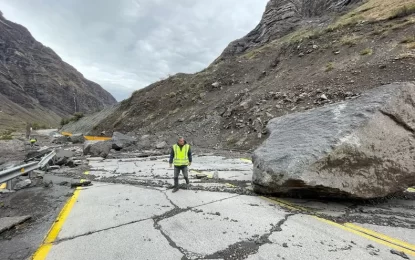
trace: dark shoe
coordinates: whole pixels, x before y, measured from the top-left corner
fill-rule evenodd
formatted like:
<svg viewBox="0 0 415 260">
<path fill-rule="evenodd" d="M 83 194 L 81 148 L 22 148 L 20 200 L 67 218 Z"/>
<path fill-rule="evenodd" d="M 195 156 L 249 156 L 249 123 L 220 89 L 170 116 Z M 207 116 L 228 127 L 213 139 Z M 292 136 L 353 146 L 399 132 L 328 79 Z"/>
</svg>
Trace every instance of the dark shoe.
<svg viewBox="0 0 415 260">
<path fill-rule="evenodd" d="M 174 187 L 172 191 L 174 193 L 178 191 L 179 189 L 176 187 Z"/>
</svg>

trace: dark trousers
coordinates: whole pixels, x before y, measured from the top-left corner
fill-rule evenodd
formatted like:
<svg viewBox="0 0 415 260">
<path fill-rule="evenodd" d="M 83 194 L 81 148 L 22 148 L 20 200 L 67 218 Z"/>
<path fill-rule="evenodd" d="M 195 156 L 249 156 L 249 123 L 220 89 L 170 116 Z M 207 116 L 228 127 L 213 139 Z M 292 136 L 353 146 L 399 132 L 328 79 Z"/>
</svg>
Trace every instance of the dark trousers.
<svg viewBox="0 0 415 260">
<path fill-rule="evenodd" d="M 188 167 L 186 166 L 174 166 L 174 186 L 177 187 L 178 187 L 180 171 L 181 171 L 187 184 L 189 184 L 188 173 Z"/>
</svg>

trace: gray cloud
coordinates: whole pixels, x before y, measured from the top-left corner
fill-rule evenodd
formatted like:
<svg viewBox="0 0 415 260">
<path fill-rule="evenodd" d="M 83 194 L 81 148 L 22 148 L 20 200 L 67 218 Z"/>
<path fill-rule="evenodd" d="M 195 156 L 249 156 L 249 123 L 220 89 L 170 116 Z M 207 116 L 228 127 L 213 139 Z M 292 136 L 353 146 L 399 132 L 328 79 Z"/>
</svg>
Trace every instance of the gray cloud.
<svg viewBox="0 0 415 260">
<path fill-rule="evenodd" d="M 231 41 L 243 36 L 258 23 L 265 8 L 267 0 L 120 0 L 116 1 L 108 0 L 0 0 L 0 7 L 5 17 L 28 28 L 36 39 L 55 50 L 63 59 L 75 67 L 88 78 L 100 84 L 114 95 L 119 100 L 126 98 L 135 90 L 146 86 L 170 74 L 174 74 L 178 72 L 191 73 L 201 70 L 213 61 Z"/>
</svg>

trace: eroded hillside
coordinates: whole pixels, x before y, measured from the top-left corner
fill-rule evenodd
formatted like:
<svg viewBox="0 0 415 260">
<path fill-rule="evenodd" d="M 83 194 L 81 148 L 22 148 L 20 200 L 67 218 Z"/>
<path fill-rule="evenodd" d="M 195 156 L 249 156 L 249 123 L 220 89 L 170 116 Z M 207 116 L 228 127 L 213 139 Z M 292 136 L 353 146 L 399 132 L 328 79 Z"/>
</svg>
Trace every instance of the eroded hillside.
<svg viewBox="0 0 415 260">
<path fill-rule="evenodd" d="M 133 132 L 138 135 L 151 134 L 160 139 L 173 140 L 179 135 L 184 135 L 194 144 L 205 147 L 216 147 L 245 150 L 254 148 L 266 138 L 267 133 L 265 127 L 269 119 L 290 113 L 299 112 L 346 99 L 355 98 L 367 90 L 391 82 L 415 80 L 414 66 L 415 58 L 415 4 L 415 0 L 391 1 L 370 0 L 362 3 L 357 1 L 312 1 L 317 9 L 307 8 L 310 1 L 281 1 L 271 0 L 258 27 L 243 39 L 233 42 L 215 62 L 206 69 L 193 75 L 179 74 L 151 85 L 134 93 L 131 98 L 125 100 L 117 110 L 93 129 L 96 134 L 105 129 L 108 134 L 112 131 Z M 234 46 L 245 46 L 238 49 Z"/>
</svg>

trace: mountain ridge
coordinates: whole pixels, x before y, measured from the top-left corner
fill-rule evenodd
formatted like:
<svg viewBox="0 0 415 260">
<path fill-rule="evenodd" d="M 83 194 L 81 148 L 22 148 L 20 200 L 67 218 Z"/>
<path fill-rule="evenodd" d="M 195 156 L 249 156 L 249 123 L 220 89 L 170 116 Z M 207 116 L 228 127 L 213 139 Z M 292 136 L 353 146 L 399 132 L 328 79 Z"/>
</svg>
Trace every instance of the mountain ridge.
<svg viewBox="0 0 415 260">
<path fill-rule="evenodd" d="M 28 122 L 58 127 L 61 117 L 66 117 L 76 112 L 90 113 L 99 111 L 105 107 L 116 103 L 116 99 L 99 85 L 87 79 L 72 66 L 65 62 L 50 48 L 37 41 L 25 27 L 8 20 L 0 12 L 0 98 L 1 102 L 0 109 L 1 128 L 12 127 L 22 128 Z"/>
<path fill-rule="evenodd" d="M 362 2 L 358 1 L 313 0 L 316 6 L 323 5 L 322 16 L 312 17 L 315 22 L 308 23 L 310 17 L 291 15 L 291 9 L 287 8 L 287 17 L 295 17 L 299 24 L 294 31 L 290 30 L 274 39 L 271 37 L 259 44 L 250 44 L 249 48 L 235 53 L 225 51 L 217 60 L 205 69 L 195 74 L 184 74 L 180 73 L 135 92 L 129 99 L 123 101 L 117 109 L 98 124 L 93 126 L 92 134 L 99 134 L 102 130 L 109 134 L 114 131 L 129 132 L 135 135 L 151 135 L 157 140 L 172 142 L 179 136 L 186 136 L 189 142 L 201 147 L 223 149 L 254 150 L 268 135 L 266 125 L 270 119 L 292 113 L 300 112 L 348 99 L 358 98 L 365 91 L 393 82 L 414 81 L 415 40 L 408 36 L 415 35 L 415 18 L 413 12 L 408 12 L 415 4 L 415 0 L 393 1 L 370 0 Z M 281 20 L 281 14 L 265 10 L 267 22 L 261 20 L 260 24 L 273 24 Z M 284 1 L 290 5 L 293 1 L 304 6 L 312 0 Z M 281 1 L 271 0 L 268 7 Z M 272 34 L 269 27 L 266 31 Z"/>
</svg>

